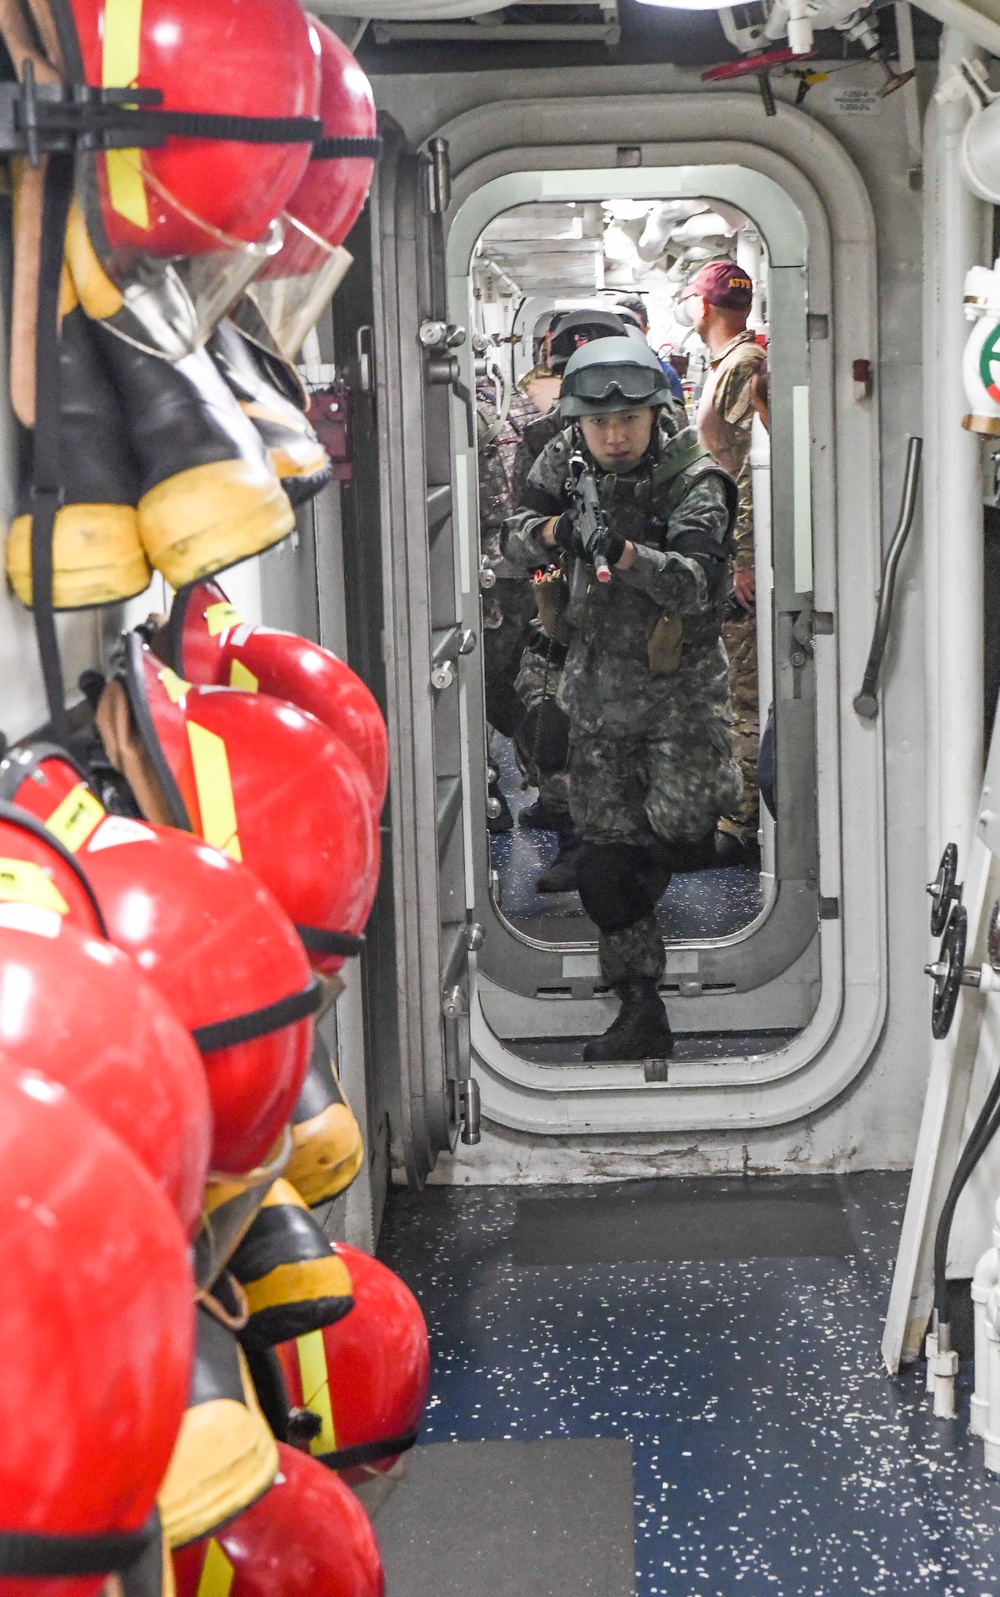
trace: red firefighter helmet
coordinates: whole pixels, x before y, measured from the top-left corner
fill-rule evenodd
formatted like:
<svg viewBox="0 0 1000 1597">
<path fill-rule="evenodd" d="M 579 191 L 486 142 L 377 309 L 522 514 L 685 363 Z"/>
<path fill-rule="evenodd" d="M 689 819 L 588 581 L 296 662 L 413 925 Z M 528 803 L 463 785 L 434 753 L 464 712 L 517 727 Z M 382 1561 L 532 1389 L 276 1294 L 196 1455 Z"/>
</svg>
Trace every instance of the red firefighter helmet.
<svg viewBox="0 0 1000 1597">
<path fill-rule="evenodd" d="M 193 831 L 254 869 L 292 919 L 316 967 L 326 973 L 340 968 L 344 955 L 357 951 L 378 884 L 379 836 L 370 787 L 360 763 L 340 739 L 309 714 L 269 695 L 217 687 L 192 686 L 159 661 L 133 632 L 126 637 L 126 683 L 134 720 L 174 824 Z"/>
<path fill-rule="evenodd" d="M 272 118 L 314 117 L 318 112 L 318 44 L 297 0 L 144 0 L 142 5 L 112 5 L 106 0 L 69 0 L 78 49 L 67 64 L 73 80 L 100 87 L 133 87 L 161 90 L 163 110 Z M 129 248 L 162 257 L 198 255 L 218 245 L 210 229 L 250 243 L 261 239 L 297 187 L 312 151 L 309 142 L 247 143 L 208 138 L 169 137 L 161 148 L 101 153 L 94 164 L 98 204 L 86 206 L 91 229 L 99 221 L 111 250 Z"/>
<path fill-rule="evenodd" d="M 76 929 L 106 937 L 106 926 L 91 885 L 72 854 L 48 832 L 41 821 L 12 804 L 0 799 L 0 925 L 22 928 L 36 924 L 53 925 L 53 916 L 65 917 Z M 18 760 L 23 751 L 14 751 Z"/>
<path fill-rule="evenodd" d="M 262 1497 L 212 1535 L 188 1544 L 173 1554 L 177 1597 L 198 1597 L 198 1593 L 225 1591 L 232 1597 L 384 1597 L 384 1579 L 375 1536 L 367 1516 L 358 1499 L 343 1483 L 305 1454 L 279 1443 L 280 1471 L 274 1484 Z"/>
<path fill-rule="evenodd" d="M 196 684 L 223 685 L 270 694 L 310 713 L 337 735 L 361 762 L 371 786 L 376 813 L 382 811 L 388 779 L 388 747 L 385 723 L 375 698 L 357 674 L 332 652 L 295 634 L 244 623 L 217 581 L 203 578 L 176 593 L 167 629 L 152 645 L 179 675 Z"/>
<path fill-rule="evenodd" d="M 313 1455 L 352 1481 L 389 1469 L 402 1452 L 415 1442 L 429 1384 L 429 1346 L 425 1320 L 416 1299 L 399 1277 L 371 1256 L 338 1241 L 336 1249 L 351 1278 L 354 1307 L 339 1323 L 278 1347 L 291 1405 L 309 1408 L 321 1418 L 322 1428 L 309 1446 Z"/>
<path fill-rule="evenodd" d="M 0 1054 L 13 1065 L 30 1068 L 65 1086 L 133 1151 L 173 1203 L 188 1235 L 193 1235 L 200 1216 L 212 1138 L 211 1110 L 202 1059 L 186 1029 L 163 997 L 146 981 L 130 959 L 107 941 L 76 930 L 61 913 L 49 911 L 20 930 L 0 925 Z"/>
<path fill-rule="evenodd" d="M 344 155 L 339 140 L 359 140 L 374 146 L 377 136 L 375 99 L 369 81 L 353 56 L 333 31 L 314 16 L 309 19 L 320 46 L 320 76 L 319 109 L 325 141 L 313 149 L 312 158 L 285 208 L 291 216 L 333 247 L 342 244 L 362 209 L 372 181 L 375 151 L 357 156 Z"/>
<path fill-rule="evenodd" d="M 133 1561 L 159 1533 L 151 1515 L 186 1406 L 193 1354 L 193 1284 L 184 1236 L 170 1202 L 129 1150 L 64 1088 L 32 1072 L 18 1071 L 0 1061 L 0 1385 L 3 1443 L 0 1454 L 0 1583 L 5 1597 L 96 1597 L 107 1574 Z"/>
<path fill-rule="evenodd" d="M 291 1114 L 311 1059 L 314 1013 L 321 995 L 294 929 L 270 893 L 251 872 L 203 842 L 170 828 L 107 814 L 69 759 L 45 748 L 33 764 L 28 750 L 0 766 L 0 791 L 40 818 L 73 853 L 85 872 L 101 908 L 110 940 L 131 955 L 149 980 L 171 1004 L 203 1053 L 214 1120 L 212 1163 L 216 1169 L 240 1174 L 262 1163 Z"/>
</svg>

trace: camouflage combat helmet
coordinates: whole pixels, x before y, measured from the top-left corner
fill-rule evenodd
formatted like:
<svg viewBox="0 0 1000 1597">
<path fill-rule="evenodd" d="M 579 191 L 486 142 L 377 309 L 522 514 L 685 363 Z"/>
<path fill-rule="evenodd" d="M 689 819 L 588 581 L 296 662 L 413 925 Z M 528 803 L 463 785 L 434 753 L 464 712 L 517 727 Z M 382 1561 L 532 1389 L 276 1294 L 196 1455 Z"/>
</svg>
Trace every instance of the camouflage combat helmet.
<svg viewBox="0 0 1000 1597">
<path fill-rule="evenodd" d="M 559 402 L 559 415 L 567 420 L 586 415 L 597 415 L 649 407 L 660 407 L 670 403 L 670 392 L 657 355 L 646 343 L 627 337 L 612 337 L 589 343 L 574 353 L 566 365 Z"/>
</svg>

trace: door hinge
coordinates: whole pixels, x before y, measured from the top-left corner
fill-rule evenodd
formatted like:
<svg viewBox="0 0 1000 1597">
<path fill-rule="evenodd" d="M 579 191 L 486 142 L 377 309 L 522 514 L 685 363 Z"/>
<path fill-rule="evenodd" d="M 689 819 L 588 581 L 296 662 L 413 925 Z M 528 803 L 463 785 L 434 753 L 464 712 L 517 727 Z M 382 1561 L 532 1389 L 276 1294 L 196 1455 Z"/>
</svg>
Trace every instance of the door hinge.
<svg viewBox="0 0 1000 1597">
<path fill-rule="evenodd" d="M 427 149 L 427 201 L 430 214 L 443 216 L 449 208 L 451 196 L 451 181 L 449 147 L 447 141 L 440 137 L 430 139 Z"/>
</svg>

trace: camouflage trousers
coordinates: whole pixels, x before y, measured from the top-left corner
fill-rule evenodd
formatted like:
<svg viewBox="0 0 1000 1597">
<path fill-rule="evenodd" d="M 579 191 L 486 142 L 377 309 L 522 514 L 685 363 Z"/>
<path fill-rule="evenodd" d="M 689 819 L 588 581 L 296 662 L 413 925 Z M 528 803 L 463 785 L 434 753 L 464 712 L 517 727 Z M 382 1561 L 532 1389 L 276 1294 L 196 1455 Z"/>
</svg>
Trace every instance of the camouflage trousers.
<svg viewBox="0 0 1000 1597">
<path fill-rule="evenodd" d="M 529 632 L 529 625 L 535 614 L 531 580 L 500 579 L 487 596 L 489 603 L 483 606 L 483 665 L 487 720 L 501 732 L 506 732 L 505 723 L 514 712 L 512 708 L 516 692 L 515 684 Z"/>
<path fill-rule="evenodd" d="M 515 684 L 515 688 L 526 710 L 531 710 L 546 699 L 555 700 L 561 679 L 561 666 L 557 666 L 530 647 L 524 650 Z M 530 754 L 518 749 L 516 752 L 519 766 L 527 782 L 538 790 L 539 798 L 546 808 L 558 813 L 569 813 L 569 778 L 566 770 L 554 772 L 540 770 Z"/>
<path fill-rule="evenodd" d="M 644 737 L 612 738 L 600 736 L 576 737 L 570 742 L 570 812 L 583 841 L 601 845 L 624 844 L 636 849 L 641 871 L 641 851 L 661 840 L 668 843 L 698 843 L 714 830 L 719 815 L 738 806 L 740 791 L 739 773 L 722 725 L 712 720 L 698 737 L 690 723 L 681 737 L 654 730 Z M 599 933 L 599 955 L 602 974 L 610 986 L 627 979 L 660 978 L 665 966 L 665 947 L 654 914 L 645 911 L 626 927 Z M 651 857 L 648 867 L 649 882 L 657 881 L 657 866 Z M 667 878 L 662 874 L 646 903 L 659 893 Z"/>
<path fill-rule="evenodd" d="M 723 622 L 722 635 L 729 661 L 730 690 L 734 720 L 732 728 L 733 749 L 743 777 L 743 793 L 741 801 L 735 808 L 724 812 L 722 827 L 746 841 L 756 841 L 760 820 L 760 798 L 757 774 L 760 734 L 756 619 L 753 613 L 744 613 L 737 619 Z"/>
</svg>

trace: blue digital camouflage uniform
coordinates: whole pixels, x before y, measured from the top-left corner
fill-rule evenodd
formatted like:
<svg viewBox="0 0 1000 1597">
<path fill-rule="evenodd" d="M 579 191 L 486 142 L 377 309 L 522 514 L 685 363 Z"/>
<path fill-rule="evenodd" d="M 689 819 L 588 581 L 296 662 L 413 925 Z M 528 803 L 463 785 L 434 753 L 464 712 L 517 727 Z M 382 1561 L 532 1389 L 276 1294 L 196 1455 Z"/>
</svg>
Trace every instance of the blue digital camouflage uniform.
<svg viewBox="0 0 1000 1597">
<path fill-rule="evenodd" d="M 671 437 L 658 430 L 643 462 L 625 474 L 605 474 L 591 461 L 612 529 L 636 545 L 635 564 L 600 585 L 590 565 L 572 561 L 569 603 L 565 613 L 570 639 L 558 695 L 570 718 L 570 808 L 576 828 L 591 849 L 595 889 L 580 895 L 599 928 L 602 971 L 609 984 L 638 977 L 660 978 L 666 957 L 653 910 L 681 846 L 699 843 L 713 834 L 717 819 L 740 803 L 741 778 L 731 747 L 728 665 L 720 634 L 737 500 L 735 484 L 702 451 L 692 428 Z M 572 506 L 565 486 L 569 457 L 583 441 L 570 426 L 548 444 L 529 473 L 520 511 L 505 524 L 503 548 L 510 565 L 526 571 L 550 563 L 553 552 L 538 539 L 544 520 Z"/>
</svg>

